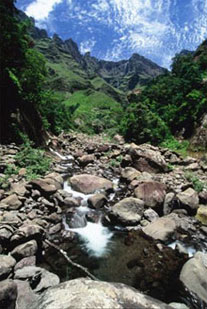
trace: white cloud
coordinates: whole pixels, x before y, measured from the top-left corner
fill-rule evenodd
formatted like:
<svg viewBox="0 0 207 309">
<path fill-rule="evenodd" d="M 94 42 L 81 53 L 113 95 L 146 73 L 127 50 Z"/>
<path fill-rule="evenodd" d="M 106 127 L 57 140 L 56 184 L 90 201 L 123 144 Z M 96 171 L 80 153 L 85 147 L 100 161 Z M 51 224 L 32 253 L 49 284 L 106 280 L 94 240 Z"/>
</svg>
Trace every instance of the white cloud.
<svg viewBox="0 0 207 309">
<path fill-rule="evenodd" d="M 80 51 L 83 55 L 84 54 L 87 52 L 91 52 L 96 43 L 96 41 L 92 39 L 89 39 L 89 40 L 81 42 L 80 45 Z"/>
<path fill-rule="evenodd" d="M 26 8 L 25 13 L 29 16 L 33 17 L 34 19 L 38 21 L 40 20 L 44 20 L 48 18 L 50 12 L 54 9 L 55 5 L 56 5 L 62 2 L 64 0 L 37 0 L 33 2 Z"/>
</svg>

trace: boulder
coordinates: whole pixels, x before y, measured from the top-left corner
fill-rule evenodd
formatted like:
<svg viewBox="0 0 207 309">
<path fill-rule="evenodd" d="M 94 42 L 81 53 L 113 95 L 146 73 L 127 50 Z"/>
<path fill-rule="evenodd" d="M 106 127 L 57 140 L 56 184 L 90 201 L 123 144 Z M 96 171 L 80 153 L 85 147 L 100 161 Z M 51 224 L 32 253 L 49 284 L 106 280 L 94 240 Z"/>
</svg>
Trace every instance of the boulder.
<svg viewBox="0 0 207 309">
<path fill-rule="evenodd" d="M 0 308 L 5 309 L 14 309 L 16 308 L 17 290 L 17 286 L 15 282 L 11 280 L 5 280 L 0 282 Z"/>
<path fill-rule="evenodd" d="M 16 263 L 16 261 L 12 256 L 4 255 L 0 255 L 0 280 L 7 278 L 12 271 Z"/>
<path fill-rule="evenodd" d="M 22 259 L 23 258 L 33 256 L 35 255 L 38 249 L 37 242 L 34 240 L 30 240 L 32 241 L 29 241 L 16 247 L 12 250 L 11 254 L 17 261 Z"/>
<path fill-rule="evenodd" d="M 145 205 L 149 207 L 156 207 L 160 205 L 164 202 L 164 200 L 166 193 L 165 189 L 166 189 L 165 185 L 161 183 L 157 182 L 149 181 L 150 182 L 145 182 L 139 185 L 135 190 L 135 196 L 140 199 L 143 200 Z"/>
<path fill-rule="evenodd" d="M 173 202 L 175 195 L 173 192 L 170 192 L 166 194 L 164 201 L 163 209 L 163 213 L 164 215 L 168 215 L 172 210 L 173 206 Z"/>
<path fill-rule="evenodd" d="M 31 287 L 36 293 L 41 292 L 48 288 L 49 287 L 59 284 L 60 280 L 58 276 L 42 268 L 33 266 L 26 266 L 25 268 L 19 269 L 15 272 L 14 278 L 17 279 L 21 280 L 25 280 L 29 282 Z"/>
<path fill-rule="evenodd" d="M 99 190 L 112 190 L 113 188 L 113 183 L 110 181 L 104 178 L 92 175 L 84 174 L 80 174 L 82 175 L 76 175 L 70 178 L 71 187 L 75 190 L 81 192 L 85 194 L 88 194 L 93 193 Z"/>
<path fill-rule="evenodd" d="M 80 278 L 78 279 L 72 280 L 62 283 L 56 287 L 50 288 L 41 295 L 38 300 L 31 305 L 30 309 L 41 309 L 58 308 L 65 309 L 72 308 L 70 309 L 82 308 L 86 309 L 99 308 L 107 309 L 111 308 L 122 309 L 126 308 L 159 309 L 172 308 L 161 302 L 143 294 L 136 290 L 124 284 L 118 283 L 110 283 L 98 281 L 93 281 L 86 278 Z"/>
<path fill-rule="evenodd" d="M 47 197 L 53 194 L 57 191 L 57 189 L 53 181 L 53 184 L 49 184 L 50 181 L 46 179 L 36 179 L 34 180 L 33 180 L 29 183 L 32 185 L 33 189 L 36 189 L 40 191 L 42 195 L 46 196 Z"/>
<path fill-rule="evenodd" d="M 30 257 L 26 257 L 22 259 L 18 262 L 17 263 L 14 268 L 15 271 L 24 267 L 29 266 L 35 266 L 36 264 L 36 256 L 28 256 Z"/>
<path fill-rule="evenodd" d="M 178 194 L 177 193 L 177 198 L 181 204 L 182 204 L 189 207 L 190 209 L 195 210 L 199 207 L 199 199 L 198 194 L 194 189 L 190 188 L 188 188 L 188 189 Z"/>
<path fill-rule="evenodd" d="M 140 222 L 142 216 L 144 212 L 144 202 L 141 200 L 137 198 L 131 197 L 124 199 L 117 203 L 111 208 L 111 212 L 110 216 L 111 216 L 113 220 L 114 216 L 118 221 L 125 225 L 134 225 Z"/>
<path fill-rule="evenodd" d="M 0 210 L 1 208 L 4 209 L 15 210 L 19 209 L 22 205 L 22 202 L 21 202 L 16 194 L 12 194 L 7 197 L 1 200 L 0 205 Z"/>
<path fill-rule="evenodd" d="M 37 301 L 37 296 L 32 290 L 28 282 L 26 281 L 16 280 L 12 281 L 17 285 L 17 301 L 16 299 L 17 308 L 22 309 L 26 309 L 30 308 L 30 306 L 36 299 Z"/>
<path fill-rule="evenodd" d="M 11 191 L 13 191 L 15 193 L 20 196 L 24 196 L 27 191 L 26 186 L 25 188 L 25 183 L 13 183 L 11 186 Z"/>
<path fill-rule="evenodd" d="M 180 279 L 184 286 L 188 288 L 189 290 L 198 295 L 198 297 L 207 303 L 207 253 L 197 252 L 194 257 L 187 261 L 184 265 L 181 271 L 180 275 Z"/>
<path fill-rule="evenodd" d="M 144 233 L 156 240 L 166 241 L 176 230 L 181 224 L 181 220 L 178 216 L 177 214 L 171 214 L 166 216 L 165 216 L 156 220 L 156 221 L 149 224 L 145 227 L 142 229 Z"/>
<path fill-rule="evenodd" d="M 103 194 L 96 194 L 92 196 L 88 199 L 88 202 L 89 206 L 93 208 L 98 209 L 102 207 L 106 204 L 107 200 L 106 196 Z"/>
<path fill-rule="evenodd" d="M 64 205 L 68 207 L 79 207 L 80 205 L 80 201 L 74 198 L 70 197 L 66 197 L 64 200 Z"/>
<path fill-rule="evenodd" d="M 132 158 L 133 164 L 134 167 L 138 170 L 142 172 L 146 171 L 147 172 L 151 173 L 164 172 L 168 171 L 169 169 L 166 162 L 164 158 L 161 154 L 158 148 L 147 144 L 140 145 L 138 146 L 134 144 L 132 144 L 129 150 L 129 152 Z"/>
<path fill-rule="evenodd" d="M 14 231 L 13 230 L 11 226 L 7 225 L 4 225 L 0 226 L 0 242 L 3 243 L 7 242 L 7 244 L 9 240 L 13 234 Z"/>
</svg>

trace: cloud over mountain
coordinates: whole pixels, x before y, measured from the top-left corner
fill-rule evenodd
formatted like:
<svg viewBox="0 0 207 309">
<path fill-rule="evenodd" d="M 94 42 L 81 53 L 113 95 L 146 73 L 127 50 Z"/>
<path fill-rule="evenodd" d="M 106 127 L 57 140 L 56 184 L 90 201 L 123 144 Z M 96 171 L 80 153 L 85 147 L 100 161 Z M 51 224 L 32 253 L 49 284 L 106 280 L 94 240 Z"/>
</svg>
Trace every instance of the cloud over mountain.
<svg viewBox="0 0 207 309">
<path fill-rule="evenodd" d="M 202 0 L 110 0 L 28 0 L 17 0 L 17 6 L 22 9 L 30 16 L 34 17 L 38 25 L 47 29 L 50 34 L 56 32 L 64 39 L 71 37 L 79 44 L 82 52 L 91 51 L 94 56 L 109 60 L 117 60 L 129 57 L 132 53 L 137 52 L 164 66 L 169 66 L 171 59 L 175 53 L 183 49 L 195 49 L 207 36 L 207 2 Z"/>
</svg>

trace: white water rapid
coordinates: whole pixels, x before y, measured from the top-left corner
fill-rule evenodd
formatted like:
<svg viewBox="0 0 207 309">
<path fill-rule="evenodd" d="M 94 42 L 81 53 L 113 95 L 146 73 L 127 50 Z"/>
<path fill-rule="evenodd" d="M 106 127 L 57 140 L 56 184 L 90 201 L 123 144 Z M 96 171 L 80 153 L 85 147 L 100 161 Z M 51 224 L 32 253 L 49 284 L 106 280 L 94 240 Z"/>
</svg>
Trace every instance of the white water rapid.
<svg viewBox="0 0 207 309">
<path fill-rule="evenodd" d="M 87 251 L 90 256 L 100 257 L 105 255 L 108 251 L 108 245 L 113 234 L 108 228 L 103 226 L 100 217 L 97 223 L 87 221 L 86 227 L 76 228 L 70 228 L 67 223 L 65 218 L 63 218 L 63 224 L 66 230 L 71 231 L 78 234 L 83 242 L 83 248 Z M 65 181 L 63 189 L 68 192 L 71 193 L 74 198 L 80 198 L 82 199 L 80 207 L 77 207 L 77 212 L 82 214 L 86 213 L 93 212 L 87 205 L 87 199 L 94 194 L 88 194 L 88 195 L 75 191 L 69 186 L 67 181 Z"/>
</svg>

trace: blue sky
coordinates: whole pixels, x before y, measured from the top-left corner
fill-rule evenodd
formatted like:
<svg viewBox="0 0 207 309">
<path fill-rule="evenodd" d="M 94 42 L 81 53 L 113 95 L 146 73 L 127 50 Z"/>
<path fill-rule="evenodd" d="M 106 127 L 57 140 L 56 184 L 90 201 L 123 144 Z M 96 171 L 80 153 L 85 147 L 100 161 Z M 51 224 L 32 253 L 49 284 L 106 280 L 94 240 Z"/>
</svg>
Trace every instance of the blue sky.
<svg viewBox="0 0 207 309">
<path fill-rule="evenodd" d="M 172 57 L 183 49 L 194 50 L 203 40 L 207 38 L 207 0 L 17 0 L 16 6 L 21 9 L 28 15 L 34 17 L 37 26 L 41 28 L 45 28 L 51 37 L 55 32 L 63 39 L 72 38 L 79 46 L 81 53 L 90 51 L 92 55 L 101 59 L 117 61 L 123 59 L 127 59 L 134 53 L 138 53 L 148 58 L 162 66 L 169 68 Z"/>
</svg>

